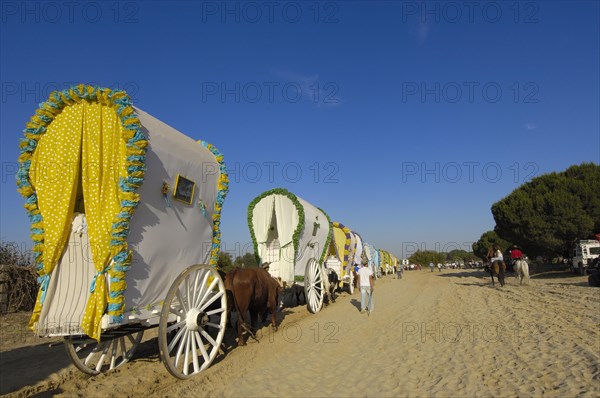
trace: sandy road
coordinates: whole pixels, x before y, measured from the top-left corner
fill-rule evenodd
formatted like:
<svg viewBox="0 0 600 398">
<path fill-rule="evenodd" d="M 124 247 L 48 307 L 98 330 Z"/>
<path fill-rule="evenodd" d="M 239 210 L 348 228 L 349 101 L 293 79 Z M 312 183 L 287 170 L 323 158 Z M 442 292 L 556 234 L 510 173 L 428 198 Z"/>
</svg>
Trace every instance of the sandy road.
<svg viewBox="0 0 600 398">
<path fill-rule="evenodd" d="M 402 281 L 387 277 L 377 282 L 375 293 L 375 311 L 369 316 L 358 312 L 359 294 L 341 296 L 336 303 L 315 314 L 309 314 L 304 307 L 286 309 L 277 333 L 266 327 L 259 331 L 260 343 L 251 340 L 247 346 L 233 349 L 200 375 L 184 382 L 169 376 L 159 360 L 156 339 L 143 342 L 138 358 L 109 375 L 90 377 L 78 374 L 71 365 L 16 393 L 23 396 L 46 391 L 73 396 L 406 396 L 597 396 L 600 391 L 600 290 L 585 286 L 583 277 L 544 275 L 534 278 L 530 286 L 518 286 L 515 278 L 509 277 L 507 286 L 494 288 L 481 271 L 449 270 L 440 273 L 408 271 Z"/>
</svg>

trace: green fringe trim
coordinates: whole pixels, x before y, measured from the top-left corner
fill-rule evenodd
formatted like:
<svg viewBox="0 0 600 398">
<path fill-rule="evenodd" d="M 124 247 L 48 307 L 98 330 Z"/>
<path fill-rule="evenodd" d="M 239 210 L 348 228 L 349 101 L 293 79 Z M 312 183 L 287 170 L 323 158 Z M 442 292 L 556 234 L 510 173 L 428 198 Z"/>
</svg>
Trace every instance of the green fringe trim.
<svg viewBox="0 0 600 398">
<path fill-rule="evenodd" d="M 331 221 L 329 216 L 325 211 L 320 208 L 318 208 L 326 217 L 329 230 L 325 245 L 320 259 L 320 262 L 322 265 L 325 261 L 329 248 L 330 243 L 333 235 L 333 230 Z"/>
<path fill-rule="evenodd" d="M 249 205 L 247 219 L 251 237 L 254 247 L 254 251 L 257 262 L 260 266 L 261 260 L 258 254 L 258 245 L 253 228 L 253 210 L 257 203 L 269 195 L 278 194 L 288 197 L 294 203 L 299 215 L 299 223 L 293 235 L 294 255 L 298 254 L 299 238 L 300 234 L 304 227 L 305 221 L 305 215 L 303 207 L 295 195 L 283 188 L 277 188 L 264 192 L 251 201 Z"/>
<path fill-rule="evenodd" d="M 219 165 L 220 171 L 220 175 L 217 184 L 218 191 L 216 199 L 215 210 L 212 216 L 213 221 L 212 242 L 209 263 L 210 266 L 216 269 L 220 252 L 221 242 L 220 221 L 222 208 L 229 189 L 229 180 L 227 171 L 223 156 L 215 146 L 204 141 L 200 140 L 199 143 L 210 151 L 214 156 Z"/>
</svg>

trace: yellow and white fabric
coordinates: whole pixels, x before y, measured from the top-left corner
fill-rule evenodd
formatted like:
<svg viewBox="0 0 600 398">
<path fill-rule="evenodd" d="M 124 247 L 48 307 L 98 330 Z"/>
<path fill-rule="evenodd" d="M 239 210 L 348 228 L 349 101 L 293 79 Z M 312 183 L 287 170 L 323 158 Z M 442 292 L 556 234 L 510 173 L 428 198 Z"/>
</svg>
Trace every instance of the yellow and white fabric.
<svg viewBox="0 0 600 398">
<path fill-rule="evenodd" d="M 32 220 L 32 236 L 35 241 L 42 285 L 30 324 L 39 335 L 66 335 L 82 332 L 98 340 L 103 329 L 131 322 L 150 322 L 150 318 L 155 318 L 173 280 L 185 269 L 194 264 L 211 262 L 219 241 L 219 211 L 226 191 L 218 189 L 227 183 L 221 160 L 209 149 L 141 110 L 129 107 L 125 93 L 85 86 L 56 94 L 36 112 L 26 131 L 26 151 L 22 149 L 19 190 L 27 199 L 26 207 Z M 174 188 L 178 174 L 196 183 L 191 205 L 173 200 L 168 203 L 161 191 L 164 182 Z M 85 216 L 85 235 L 75 236 L 83 231 L 81 215 L 75 215 L 76 204 L 81 202 Z M 73 254 L 76 246 L 87 242 L 88 253 Z M 141 123 L 141 134 L 129 128 L 130 123 Z M 145 182 L 136 192 L 132 187 L 145 176 Z M 116 255 L 124 266 L 120 268 L 114 266 Z M 90 265 L 94 271 L 90 277 Z"/>
</svg>

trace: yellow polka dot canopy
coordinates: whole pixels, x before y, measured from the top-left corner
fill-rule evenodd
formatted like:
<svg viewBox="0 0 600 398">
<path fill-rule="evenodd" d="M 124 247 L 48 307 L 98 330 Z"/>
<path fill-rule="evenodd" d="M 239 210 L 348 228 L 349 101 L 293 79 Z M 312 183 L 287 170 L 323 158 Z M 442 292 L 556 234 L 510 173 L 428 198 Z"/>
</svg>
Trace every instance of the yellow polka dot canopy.
<svg viewBox="0 0 600 398">
<path fill-rule="evenodd" d="M 31 329 L 43 335 L 55 329 L 64 335 L 73 329 L 99 340 L 104 325 L 118 325 L 138 312 L 141 306 L 150 308 L 160 304 L 161 289 L 155 287 L 158 279 L 173 278 L 169 264 L 207 261 L 215 265 L 220 247 L 220 210 L 227 191 L 228 182 L 221 156 L 215 148 L 203 142 L 199 145 L 189 138 L 134 107 L 125 91 L 81 85 L 63 91 L 51 93 L 48 100 L 40 105 L 24 130 L 25 138 L 21 140 L 17 187 L 26 200 L 25 206 L 30 219 L 34 253 L 40 287 L 30 324 Z M 197 184 L 198 188 L 190 191 L 189 202 L 174 201 L 171 206 L 167 206 L 160 191 L 164 182 L 176 187 L 178 175 L 185 176 L 188 184 Z M 80 291 L 84 302 L 73 326 L 64 313 L 78 300 L 62 293 L 67 284 L 69 289 Z M 86 265 L 73 265 L 60 271 L 63 264 L 75 249 L 84 253 L 84 262 L 90 264 L 91 273 L 86 276 L 82 270 Z M 210 162 L 213 172 L 209 179 L 198 177 L 199 164 Z M 81 235 L 85 234 L 84 249 L 74 248 L 73 237 L 77 231 Z M 85 216 L 76 231 L 74 221 L 79 213 Z M 177 247 L 168 235 L 183 242 L 184 247 Z M 149 188 L 148 173 L 149 164 L 153 171 Z M 177 156 L 186 157 L 185 151 L 190 151 L 185 162 L 179 161 Z M 51 309 L 51 301 L 57 302 L 54 306 L 67 308 Z M 140 210 L 140 195 L 146 198 Z M 61 313 L 52 319 L 51 311 Z M 152 261 L 157 271 L 149 269 Z M 140 122 L 141 114 L 148 123 Z M 53 296 L 62 295 L 62 302 Z"/>
</svg>

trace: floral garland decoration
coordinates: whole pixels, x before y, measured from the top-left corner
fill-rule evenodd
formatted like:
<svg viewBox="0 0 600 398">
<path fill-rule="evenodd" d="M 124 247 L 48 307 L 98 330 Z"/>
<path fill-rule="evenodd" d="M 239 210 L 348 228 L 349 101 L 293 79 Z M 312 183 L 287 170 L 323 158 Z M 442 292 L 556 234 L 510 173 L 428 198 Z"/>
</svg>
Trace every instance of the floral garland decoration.
<svg viewBox="0 0 600 398">
<path fill-rule="evenodd" d="M 334 227 L 340 228 L 345 234 L 346 237 L 344 245 L 344 251 L 342 261 L 342 267 L 345 269 L 348 264 L 349 256 L 349 252 L 351 240 L 351 233 L 350 229 L 346 227 L 342 224 L 338 222 L 333 222 L 332 225 Z"/>
<path fill-rule="evenodd" d="M 304 229 L 305 221 L 305 213 L 303 207 L 295 195 L 283 188 L 276 188 L 265 192 L 264 192 L 251 201 L 249 205 L 247 219 L 251 237 L 253 243 L 255 256 L 258 264 L 260 264 L 261 260 L 258 253 L 258 243 L 253 228 L 253 209 L 261 200 L 270 195 L 279 194 L 288 197 L 294 204 L 298 212 L 299 218 L 299 222 L 297 227 L 293 234 L 292 240 L 293 242 L 295 256 L 298 252 L 299 240 L 300 233 Z"/>
<path fill-rule="evenodd" d="M 208 149 L 214 156 L 219 165 L 220 173 L 217 183 L 217 188 L 218 190 L 216 199 L 215 210 L 212 216 L 213 223 L 212 240 L 209 263 L 211 267 L 216 268 L 218 261 L 221 245 L 221 230 L 220 232 L 221 214 L 223 204 L 229 190 L 229 180 L 226 167 L 223 156 L 217 148 L 211 144 L 201 140 L 199 142 L 203 147 Z"/>
<path fill-rule="evenodd" d="M 325 261 L 329 248 L 330 243 L 332 238 L 333 232 L 332 224 L 330 218 L 326 212 L 320 208 L 316 208 L 324 214 L 327 219 L 327 223 L 329 230 L 322 254 L 320 259 L 320 263 L 323 264 Z"/>
<path fill-rule="evenodd" d="M 43 218 L 38 206 L 37 196 L 29 178 L 31 159 L 39 141 L 56 116 L 60 114 L 65 107 L 84 101 L 93 101 L 114 107 L 123 127 L 123 138 L 126 142 L 126 163 L 127 177 L 121 177 L 119 184 L 122 196 L 120 213 L 116 217 L 112 226 L 110 247 L 114 263 L 101 272 L 108 272 L 111 282 L 107 311 L 112 317 L 114 322 L 120 323 L 123 317 L 123 293 L 126 287 L 125 275 L 130 266 L 131 254 L 126 241 L 131 217 L 139 201 L 139 194 L 134 192 L 143 184 L 145 170 L 146 138 L 141 131 L 141 124 L 133 108 L 129 97 L 125 91 L 80 84 L 64 90 L 51 92 L 47 101 L 40 104 L 23 131 L 25 136 L 20 142 L 19 170 L 16 176 L 18 191 L 26 200 L 25 208 L 30 220 L 31 237 L 34 243 L 33 249 L 38 279 L 41 285 L 37 300 L 42 305 L 51 274 L 44 270 L 44 229 Z"/>
</svg>

